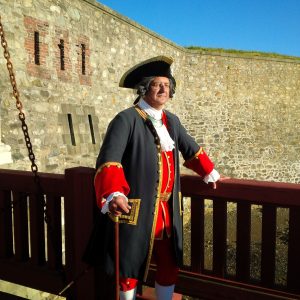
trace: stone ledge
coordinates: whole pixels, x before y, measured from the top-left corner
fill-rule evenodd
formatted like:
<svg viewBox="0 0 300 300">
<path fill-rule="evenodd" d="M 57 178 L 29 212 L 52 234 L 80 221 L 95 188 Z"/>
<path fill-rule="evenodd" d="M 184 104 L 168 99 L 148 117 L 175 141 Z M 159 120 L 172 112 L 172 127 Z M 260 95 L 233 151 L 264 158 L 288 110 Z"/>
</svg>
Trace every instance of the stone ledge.
<svg viewBox="0 0 300 300">
<path fill-rule="evenodd" d="M 0 142 L 0 165 L 3 164 L 13 163 L 13 161 L 11 155 L 11 147 Z"/>
</svg>

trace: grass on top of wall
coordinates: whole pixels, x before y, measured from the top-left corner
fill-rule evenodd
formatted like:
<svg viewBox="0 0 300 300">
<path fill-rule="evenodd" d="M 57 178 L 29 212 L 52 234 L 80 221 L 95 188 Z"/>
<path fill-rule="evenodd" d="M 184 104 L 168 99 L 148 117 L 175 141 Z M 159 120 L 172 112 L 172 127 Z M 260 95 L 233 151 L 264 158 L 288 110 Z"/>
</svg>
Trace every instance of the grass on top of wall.
<svg viewBox="0 0 300 300">
<path fill-rule="evenodd" d="M 189 46 L 184 48 L 192 50 L 198 50 L 199 52 L 208 53 L 225 53 L 242 55 L 256 57 L 264 57 L 277 58 L 290 59 L 298 61 L 300 61 L 300 57 L 285 55 L 276 53 L 272 53 L 256 51 L 249 51 L 232 49 L 216 48 L 209 48 L 194 46 Z"/>
</svg>

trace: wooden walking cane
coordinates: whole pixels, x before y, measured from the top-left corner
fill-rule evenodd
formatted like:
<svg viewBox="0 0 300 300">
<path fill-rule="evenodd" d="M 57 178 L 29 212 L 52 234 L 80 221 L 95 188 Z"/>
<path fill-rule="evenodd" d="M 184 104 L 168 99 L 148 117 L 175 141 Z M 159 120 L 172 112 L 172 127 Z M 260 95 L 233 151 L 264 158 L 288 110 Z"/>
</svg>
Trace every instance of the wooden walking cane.
<svg viewBox="0 0 300 300">
<path fill-rule="evenodd" d="M 115 228 L 115 300 L 119 300 L 119 217 L 114 216 Z"/>
<path fill-rule="evenodd" d="M 119 223 L 125 223 L 131 225 L 137 225 L 138 217 L 140 206 L 140 199 L 128 199 L 128 203 L 131 207 L 131 209 L 129 213 L 128 214 L 124 213 L 119 216 L 115 216 L 111 214 L 109 214 L 109 216 L 115 224 L 114 223 L 115 239 L 115 286 L 115 300 L 119 300 L 119 294 L 120 296 L 119 287 L 119 280 L 120 276 L 119 263 L 119 230 Z"/>
</svg>

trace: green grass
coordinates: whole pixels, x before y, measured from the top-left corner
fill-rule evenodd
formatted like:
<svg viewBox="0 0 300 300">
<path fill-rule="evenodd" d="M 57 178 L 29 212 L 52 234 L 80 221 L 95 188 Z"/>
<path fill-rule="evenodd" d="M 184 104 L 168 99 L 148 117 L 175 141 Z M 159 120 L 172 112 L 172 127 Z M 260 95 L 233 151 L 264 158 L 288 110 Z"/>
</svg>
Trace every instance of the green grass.
<svg viewBox="0 0 300 300">
<path fill-rule="evenodd" d="M 235 54 L 249 56 L 256 57 L 260 57 L 279 58 L 296 60 L 300 61 L 300 57 L 285 55 L 276 53 L 272 53 L 255 51 L 248 51 L 232 49 L 214 48 L 209 48 L 193 46 L 189 46 L 184 48 L 194 50 L 205 53 L 211 53 L 211 52 Z"/>
</svg>

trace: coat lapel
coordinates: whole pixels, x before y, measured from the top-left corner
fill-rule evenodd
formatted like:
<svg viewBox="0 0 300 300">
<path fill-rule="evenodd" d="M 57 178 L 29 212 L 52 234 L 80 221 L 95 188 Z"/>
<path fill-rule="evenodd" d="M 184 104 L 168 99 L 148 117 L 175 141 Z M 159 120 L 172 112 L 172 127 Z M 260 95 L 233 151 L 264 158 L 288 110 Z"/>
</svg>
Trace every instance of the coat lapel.
<svg viewBox="0 0 300 300">
<path fill-rule="evenodd" d="M 170 137 L 174 140 L 175 144 L 177 144 L 176 140 L 175 129 L 175 125 L 174 120 L 167 111 L 164 111 L 166 118 L 166 124 L 167 122 L 166 126 L 170 135 Z"/>
</svg>

